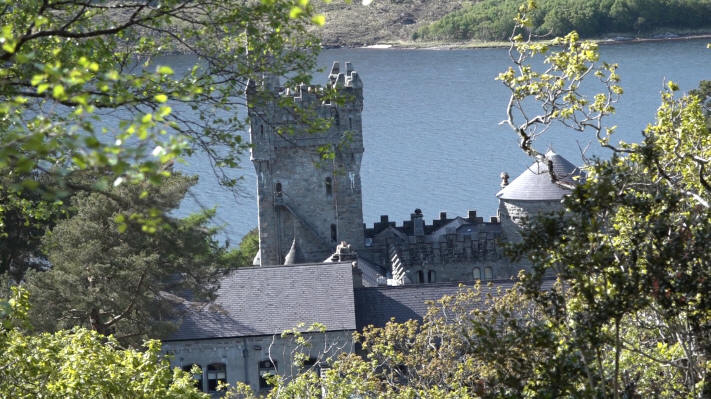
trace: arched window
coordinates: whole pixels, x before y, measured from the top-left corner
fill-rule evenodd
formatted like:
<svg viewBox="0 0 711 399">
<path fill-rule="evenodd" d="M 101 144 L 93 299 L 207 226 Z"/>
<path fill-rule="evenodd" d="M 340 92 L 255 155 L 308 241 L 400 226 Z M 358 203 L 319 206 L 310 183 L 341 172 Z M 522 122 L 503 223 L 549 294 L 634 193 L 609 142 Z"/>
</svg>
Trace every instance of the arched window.
<svg viewBox="0 0 711 399">
<path fill-rule="evenodd" d="M 424 283 L 424 271 L 420 270 L 421 271 L 417 271 L 418 281 L 416 282 L 420 283 Z"/>
<path fill-rule="evenodd" d="M 275 192 L 277 196 L 281 196 L 282 192 L 282 184 L 279 182 L 278 181 L 275 185 Z"/>
<path fill-rule="evenodd" d="M 433 283 L 436 282 L 436 272 L 433 270 L 429 270 L 428 273 L 428 281 L 429 283 Z"/>
<path fill-rule="evenodd" d="M 473 276 L 473 280 L 481 280 L 481 269 L 477 267 L 475 267 L 472 272 Z"/>
<path fill-rule="evenodd" d="M 202 392 L 203 390 L 203 377 L 202 370 L 200 370 L 200 372 L 192 375 L 195 381 L 195 385 L 198 390 Z M 195 364 L 190 364 L 188 365 L 184 365 L 182 366 L 182 370 L 187 372 L 190 373 L 194 366 L 198 366 L 199 368 L 199 365 Z"/>
<path fill-rule="evenodd" d="M 277 366 L 277 362 L 269 359 L 258 361 L 259 382 L 259 386 L 260 390 L 270 389 L 271 387 L 268 381 L 268 376 L 276 374 Z"/>
<path fill-rule="evenodd" d="M 326 195 L 330 197 L 332 194 L 332 181 L 331 177 L 326 177 L 325 180 L 325 185 Z"/>
<path fill-rule="evenodd" d="M 207 366 L 207 384 L 208 392 L 216 392 L 219 384 L 227 382 L 226 377 L 226 365 L 223 363 L 212 363 Z"/>
<path fill-rule="evenodd" d="M 493 278 L 493 272 L 491 267 L 485 267 L 484 270 L 484 279 L 487 280 L 492 280 Z"/>
<path fill-rule="evenodd" d="M 337 242 L 337 228 L 335 224 L 331 224 L 330 228 L 331 232 L 331 239 L 333 242 Z"/>
</svg>

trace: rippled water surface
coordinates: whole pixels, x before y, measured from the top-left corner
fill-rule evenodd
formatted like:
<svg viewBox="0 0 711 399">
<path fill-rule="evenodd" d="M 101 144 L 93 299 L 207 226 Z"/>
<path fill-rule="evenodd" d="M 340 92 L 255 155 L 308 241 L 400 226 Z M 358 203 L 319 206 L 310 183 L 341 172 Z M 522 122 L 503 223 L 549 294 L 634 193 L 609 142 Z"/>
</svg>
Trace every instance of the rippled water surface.
<svg viewBox="0 0 711 399">
<path fill-rule="evenodd" d="M 422 209 L 426 219 L 436 218 L 441 210 L 451 215 L 465 215 L 470 208 L 487 218 L 496 214 L 500 171 L 508 171 L 513 179 L 532 161 L 519 151 L 514 133 L 498 124 L 505 116 L 507 90 L 493 78 L 509 66 L 506 49 L 436 50 L 331 49 L 323 51 L 318 61 L 326 70 L 334 60 L 351 61 L 364 82 L 363 132 L 365 144 L 362 172 L 364 220 L 368 226 L 387 213 L 391 220 L 402 221 L 416 208 Z M 664 79 L 675 80 L 683 90 L 693 89 L 701 79 L 711 79 L 711 50 L 706 49 L 706 41 L 684 41 L 610 45 L 601 47 L 601 59 L 618 64 L 625 94 L 610 125 L 618 125 L 618 138 L 627 141 L 639 141 L 641 129 L 653 120 Z M 216 222 L 224 227 L 224 236 L 235 245 L 243 235 L 257 224 L 256 185 L 252 166 L 246 155 L 242 169 L 234 172 L 244 176 L 242 197 L 235 199 L 232 194 L 218 187 L 207 164 L 197 157 L 181 168 L 186 172 L 201 175 L 200 182 L 189 199 L 184 202 L 179 214 L 187 214 L 201 207 L 217 207 Z M 581 151 L 593 137 L 558 129 L 540 139 L 538 145 L 543 151 L 549 146 L 574 163 L 581 163 Z M 593 144 L 587 154 L 607 155 Z M 315 83 L 323 83 L 326 71 L 315 74 Z"/>
</svg>

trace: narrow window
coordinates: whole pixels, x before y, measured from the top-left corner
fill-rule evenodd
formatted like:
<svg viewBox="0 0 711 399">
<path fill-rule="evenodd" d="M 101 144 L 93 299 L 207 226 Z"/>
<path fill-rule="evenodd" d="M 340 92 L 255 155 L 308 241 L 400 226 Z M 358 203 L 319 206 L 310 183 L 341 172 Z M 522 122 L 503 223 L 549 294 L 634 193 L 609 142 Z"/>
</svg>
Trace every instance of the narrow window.
<svg viewBox="0 0 711 399">
<path fill-rule="evenodd" d="M 326 195 L 330 197 L 332 194 L 332 181 L 331 177 L 326 177 L 325 179 L 325 183 Z"/>
<path fill-rule="evenodd" d="M 199 373 L 192 374 L 192 376 L 195 381 L 195 385 L 198 390 L 202 392 L 203 390 L 203 377 L 202 370 L 200 370 Z M 193 364 L 188 364 L 190 365 L 186 365 L 182 366 L 182 370 L 191 373 L 192 370 L 194 366 L 198 366 L 199 368 L 199 365 Z"/>
<path fill-rule="evenodd" d="M 207 366 L 207 382 L 208 392 L 216 392 L 217 388 L 220 383 L 226 383 L 226 367 L 224 363 L 214 363 Z"/>
<path fill-rule="evenodd" d="M 417 272 L 418 279 L 418 283 L 424 283 L 424 271 L 421 270 Z"/>
<path fill-rule="evenodd" d="M 282 193 L 282 184 L 279 182 L 277 182 L 275 186 L 275 191 L 277 196 L 280 196 Z"/>
<path fill-rule="evenodd" d="M 337 228 L 335 224 L 331 224 L 330 228 L 331 230 L 331 239 L 333 242 L 337 242 Z"/>
<path fill-rule="evenodd" d="M 429 283 L 433 283 L 436 282 L 436 272 L 433 270 L 429 270 L 428 273 L 428 281 Z"/>
<path fill-rule="evenodd" d="M 277 362 L 268 359 L 258 362 L 259 384 L 260 390 L 268 389 L 272 388 L 268 381 L 268 376 L 275 374 L 277 367 Z"/>
<path fill-rule="evenodd" d="M 476 266 L 473 270 L 472 275 L 473 273 L 473 278 L 476 282 L 476 280 L 481 280 L 481 269 L 477 267 Z"/>
<path fill-rule="evenodd" d="M 264 126 L 262 125 L 260 125 L 260 134 L 261 138 L 264 138 Z"/>
<path fill-rule="evenodd" d="M 349 124 L 349 129 L 352 129 L 352 118 L 350 117 L 348 118 Z"/>
<path fill-rule="evenodd" d="M 493 279 L 493 275 L 492 268 L 490 267 L 485 267 L 484 270 L 484 279 L 487 280 L 491 280 Z"/>
</svg>

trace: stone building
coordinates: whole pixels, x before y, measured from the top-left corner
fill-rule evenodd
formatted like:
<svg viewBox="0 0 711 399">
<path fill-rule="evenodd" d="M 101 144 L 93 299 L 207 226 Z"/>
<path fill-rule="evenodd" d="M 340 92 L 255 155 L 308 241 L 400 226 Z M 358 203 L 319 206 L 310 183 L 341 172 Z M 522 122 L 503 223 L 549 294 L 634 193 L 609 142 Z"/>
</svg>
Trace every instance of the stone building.
<svg viewBox="0 0 711 399">
<path fill-rule="evenodd" d="M 196 364 L 203 372 L 194 376 L 200 389 L 218 396 L 217 387 L 222 382 L 233 386 L 239 382 L 249 385 L 255 392 L 264 393 L 269 389 L 267 374 L 278 374 L 288 378 L 309 367 L 318 371 L 320 367 L 327 366 L 330 358 L 344 352 L 353 352 L 356 348 L 352 339 L 352 333 L 370 325 L 382 327 L 391 319 L 401 323 L 411 319 L 422 319 L 427 312 L 427 302 L 437 300 L 446 295 L 455 295 L 461 288 L 459 283 L 412 284 L 397 286 L 363 286 L 361 272 L 348 255 L 348 251 L 339 251 L 333 255 L 331 262 L 282 266 L 253 267 L 236 269 L 222 279 L 215 301 L 211 303 L 197 303 L 174 297 L 181 314 L 177 331 L 163 341 L 163 351 L 168 355 L 172 365 L 188 371 Z M 482 292 L 495 296 L 514 285 L 512 280 L 492 281 Z M 308 347 L 300 344 L 290 335 L 283 336 L 281 332 L 298 330 L 309 343 Z M 294 355 L 297 351 L 305 355 L 303 364 L 296 366 Z M 314 322 L 324 325 L 323 330 L 308 329 Z M 552 281 L 545 281 L 544 290 L 552 286 Z M 472 286 L 475 281 L 466 281 L 465 285 Z"/>
<path fill-rule="evenodd" d="M 292 353 L 298 349 L 307 355 L 306 366 L 316 367 L 331 355 L 352 350 L 352 334 L 356 329 L 354 287 L 358 287 L 358 273 L 354 274 L 353 262 L 338 262 L 327 264 L 305 264 L 287 267 L 238 268 L 222 279 L 214 302 L 208 304 L 176 299 L 181 316 L 177 330 L 163 341 L 163 352 L 170 355 L 172 366 L 190 370 L 194 364 L 200 366 L 203 372 L 195 377 L 200 388 L 206 392 L 215 392 L 219 382 L 234 384 L 239 381 L 248 384 L 257 392 L 269 388 L 264 374 L 290 375 L 299 371 L 294 367 Z M 311 342 L 311 347 L 299 347 L 293 339 L 281 339 L 282 332 L 293 329 L 301 330 Z M 316 333 L 307 331 L 314 322 L 325 326 L 325 331 Z"/>
<path fill-rule="evenodd" d="M 176 332 L 164 340 L 164 349 L 175 366 L 187 369 L 199 364 L 203 372 L 195 377 L 202 390 L 213 393 L 219 382 L 244 382 L 257 391 L 268 390 L 265 375 L 272 373 L 288 376 L 302 369 L 294 365 L 292 353 L 297 349 L 306 350 L 306 367 L 318 367 L 336 352 L 353 350 L 352 333 L 368 325 L 382 326 L 389 320 L 421 319 L 426 312 L 425 302 L 458 292 L 460 282 L 471 286 L 476 280 L 489 281 L 491 295 L 512 285 L 511 278 L 527 265 L 510 263 L 502 254 L 502 243 L 520 241 L 519 230 L 526 219 L 536 214 L 559 209 L 561 199 L 582 174 L 573 164 L 551 151 L 510 182 L 504 173 L 499 194 L 499 215 L 485 220 L 470 210 L 466 216 L 450 218 L 443 212 L 429 224 L 417 208 L 407 220 L 398 225 L 385 215 L 370 228 L 363 225 L 360 168 L 363 149 L 361 117 L 364 84 L 348 62 L 342 72 L 335 62 L 326 85 L 342 92 L 347 100 L 341 104 L 325 100 L 323 88 L 309 86 L 282 89 L 277 78 L 269 77 L 249 85 L 251 156 L 257 174 L 260 248 L 252 267 L 235 270 L 221 280 L 214 303 L 205 304 L 174 298 L 181 314 Z M 285 100 L 321 117 L 334 119 L 328 131 L 314 135 L 298 124 L 289 109 L 281 106 Z M 299 348 L 293 339 L 281 337 L 283 331 L 296 329 L 312 342 L 311 348 Z M 334 150 L 335 158 L 329 162 L 320 162 L 320 149 L 326 146 Z M 326 327 L 317 333 L 307 327 L 315 322 Z M 563 185 L 553 182 L 547 168 L 551 167 Z"/>
</svg>

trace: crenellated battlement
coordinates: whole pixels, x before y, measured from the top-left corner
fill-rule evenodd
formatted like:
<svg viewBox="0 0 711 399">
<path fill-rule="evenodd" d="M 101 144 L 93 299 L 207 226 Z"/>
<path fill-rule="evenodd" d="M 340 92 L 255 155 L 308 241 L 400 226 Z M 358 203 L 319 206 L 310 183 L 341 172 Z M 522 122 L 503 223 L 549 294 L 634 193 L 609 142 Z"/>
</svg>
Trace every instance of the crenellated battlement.
<svg viewBox="0 0 711 399">
<path fill-rule="evenodd" d="M 493 216 L 488 222 L 476 215 L 476 211 L 469 211 L 466 217 L 449 218 L 446 212 L 440 212 L 438 219 L 434 219 L 431 224 L 425 223 L 421 210 L 416 209 L 409 220 L 403 221 L 401 225 L 391 222 L 386 214 L 381 216 L 381 220 L 365 230 L 365 248 L 361 253 L 375 264 L 388 265 L 395 285 L 422 282 L 449 281 L 462 281 L 473 278 L 506 278 L 516 273 L 504 263 L 500 241 L 505 240 L 499 219 Z M 481 277 L 475 273 L 484 271 Z"/>
<path fill-rule="evenodd" d="M 362 108 L 363 99 L 362 95 L 363 83 L 357 71 L 353 70 L 351 62 L 345 62 L 345 72 L 340 72 L 340 63 L 336 61 L 333 64 L 325 85 L 309 85 L 302 83 L 294 87 L 285 87 L 280 85 L 280 81 L 278 77 L 270 76 L 265 76 L 261 83 L 261 89 L 266 92 L 270 92 L 282 98 L 291 98 L 295 103 L 312 104 L 317 104 L 329 107 L 350 107 L 354 105 Z M 337 89 L 340 93 L 344 95 L 344 102 L 340 104 L 334 103 L 327 94 L 326 89 Z M 256 93 L 256 83 L 250 82 L 248 89 L 248 94 L 252 94 Z"/>
<path fill-rule="evenodd" d="M 366 237 L 373 237 L 389 227 L 392 227 L 407 235 L 428 235 L 433 233 L 459 218 L 465 223 L 473 225 L 499 225 L 500 221 L 494 216 L 490 217 L 489 221 L 485 222 L 483 217 L 478 217 L 476 210 L 469 210 L 466 217 L 459 217 L 449 218 L 444 211 L 440 212 L 438 219 L 433 219 L 431 224 L 424 223 L 423 215 L 418 208 L 411 215 L 411 220 L 405 220 L 400 224 L 389 220 L 389 215 L 380 215 L 380 222 L 375 222 L 371 227 L 365 226 Z"/>
</svg>

